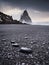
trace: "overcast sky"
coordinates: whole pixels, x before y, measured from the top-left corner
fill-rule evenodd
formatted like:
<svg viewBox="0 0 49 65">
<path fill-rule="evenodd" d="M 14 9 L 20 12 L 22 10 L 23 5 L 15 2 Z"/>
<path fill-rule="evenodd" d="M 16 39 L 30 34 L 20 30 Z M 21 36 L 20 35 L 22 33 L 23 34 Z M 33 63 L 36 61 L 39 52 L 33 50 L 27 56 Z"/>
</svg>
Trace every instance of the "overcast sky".
<svg viewBox="0 0 49 65">
<path fill-rule="evenodd" d="M 19 20 L 21 15 L 26 8 L 31 18 L 33 23 L 39 23 L 37 22 L 42 23 L 43 23 L 43 22 L 47 24 L 49 23 L 49 0 L 0 0 L 0 11 L 1 11 L 9 15 L 12 15 L 14 19 L 15 19 Z"/>
</svg>

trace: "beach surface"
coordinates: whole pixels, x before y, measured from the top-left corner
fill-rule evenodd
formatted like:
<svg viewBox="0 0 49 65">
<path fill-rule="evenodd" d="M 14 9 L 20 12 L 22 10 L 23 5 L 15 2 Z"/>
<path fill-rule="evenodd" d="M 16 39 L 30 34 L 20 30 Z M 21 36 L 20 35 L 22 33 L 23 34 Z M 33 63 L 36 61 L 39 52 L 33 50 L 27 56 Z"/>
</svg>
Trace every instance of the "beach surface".
<svg viewBox="0 0 49 65">
<path fill-rule="evenodd" d="M 15 24 L 16 25 L 10 24 L 6 24 L 8 25 L 0 25 L 0 65 L 49 65 L 49 26 L 45 26 L 35 25 L 23 25 L 17 24 L 19 25 Z M 27 54 L 19 52 L 21 47 L 25 47 L 30 48 L 32 49 L 32 53 L 31 54 Z M 11 40 L 12 41 L 20 45 L 18 46 L 20 47 L 16 47 L 12 46 Z"/>
</svg>

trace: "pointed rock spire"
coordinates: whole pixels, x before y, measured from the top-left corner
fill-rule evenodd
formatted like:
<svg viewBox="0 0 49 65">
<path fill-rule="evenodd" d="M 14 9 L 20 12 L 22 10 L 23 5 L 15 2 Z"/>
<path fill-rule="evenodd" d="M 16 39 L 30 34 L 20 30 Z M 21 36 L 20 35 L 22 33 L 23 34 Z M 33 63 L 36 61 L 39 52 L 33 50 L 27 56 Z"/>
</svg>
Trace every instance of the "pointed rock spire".
<svg viewBox="0 0 49 65">
<path fill-rule="evenodd" d="M 28 10 L 24 10 L 23 14 L 21 16 L 20 21 L 23 23 L 31 23 L 32 22 L 30 17 L 29 16 L 28 12 L 26 11 Z"/>
</svg>

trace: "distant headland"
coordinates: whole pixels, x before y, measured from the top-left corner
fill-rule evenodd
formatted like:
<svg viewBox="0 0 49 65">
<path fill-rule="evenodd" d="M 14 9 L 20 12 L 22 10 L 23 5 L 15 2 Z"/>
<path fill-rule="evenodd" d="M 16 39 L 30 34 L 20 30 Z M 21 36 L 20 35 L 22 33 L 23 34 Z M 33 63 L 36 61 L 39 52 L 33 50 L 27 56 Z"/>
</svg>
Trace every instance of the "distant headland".
<svg viewBox="0 0 49 65">
<path fill-rule="evenodd" d="M 31 19 L 28 14 L 27 10 L 24 10 L 23 14 L 21 16 L 19 21 L 17 20 L 13 20 L 12 16 L 5 14 L 1 12 L 0 13 L 0 24 L 25 24 L 33 22 L 31 20 Z"/>
</svg>

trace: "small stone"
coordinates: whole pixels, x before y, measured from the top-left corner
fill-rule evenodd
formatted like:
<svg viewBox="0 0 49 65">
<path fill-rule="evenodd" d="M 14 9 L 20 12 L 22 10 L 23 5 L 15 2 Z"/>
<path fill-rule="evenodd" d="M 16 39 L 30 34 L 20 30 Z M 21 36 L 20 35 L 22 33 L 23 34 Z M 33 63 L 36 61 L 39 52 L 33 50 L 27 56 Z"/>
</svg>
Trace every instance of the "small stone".
<svg viewBox="0 0 49 65">
<path fill-rule="evenodd" d="M 6 46 L 6 48 L 9 48 L 9 46 Z"/>
<path fill-rule="evenodd" d="M 17 47 L 19 47 L 19 44 L 15 43 L 13 44 L 12 45 L 12 46 Z"/>
<path fill-rule="evenodd" d="M 15 40 L 12 40 L 11 43 L 15 43 Z"/>
<path fill-rule="evenodd" d="M 6 41 L 6 39 L 2 39 L 1 41 Z"/>
<path fill-rule="evenodd" d="M 35 60 L 34 63 L 35 64 L 36 64 Z"/>
<path fill-rule="evenodd" d="M 34 41 L 33 44 L 36 44 L 38 42 Z"/>
<path fill-rule="evenodd" d="M 23 37 L 26 39 L 28 39 L 28 37 Z"/>
<path fill-rule="evenodd" d="M 43 48 L 44 48 L 44 46 L 40 46 Z"/>
<path fill-rule="evenodd" d="M 25 63 L 22 63 L 22 65 L 25 65 Z"/>
<path fill-rule="evenodd" d="M 26 33 L 25 36 L 27 35 Z"/>
<path fill-rule="evenodd" d="M 43 65 L 45 65 L 45 62 L 43 60 Z"/>
<path fill-rule="evenodd" d="M 20 52 L 29 54 L 32 53 L 32 49 L 25 47 L 21 47 Z"/>
<path fill-rule="evenodd" d="M 46 63 L 49 63 L 49 61 L 46 61 Z"/>
<path fill-rule="evenodd" d="M 45 43 L 42 44 L 45 45 Z"/>
<path fill-rule="evenodd" d="M 41 62 L 38 61 L 37 63 L 39 64 Z"/>
<path fill-rule="evenodd" d="M 32 44 L 34 42 L 31 41 L 30 43 Z"/>
<path fill-rule="evenodd" d="M 36 65 L 39 65 L 37 62 Z"/>
<path fill-rule="evenodd" d="M 28 55 L 32 58 L 34 58 L 32 54 L 30 54 Z"/>
<path fill-rule="evenodd" d="M 40 57 L 43 58 L 42 54 Z"/>
<path fill-rule="evenodd" d="M 45 53 L 48 54 L 48 52 Z"/>
<path fill-rule="evenodd" d="M 48 48 L 49 50 L 49 47 Z"/>
<path fill-rule="evenodd" d="M 12 56 L 9 52 L 8 54 L 8 58 L 12 58 Z"/>
</svg>

